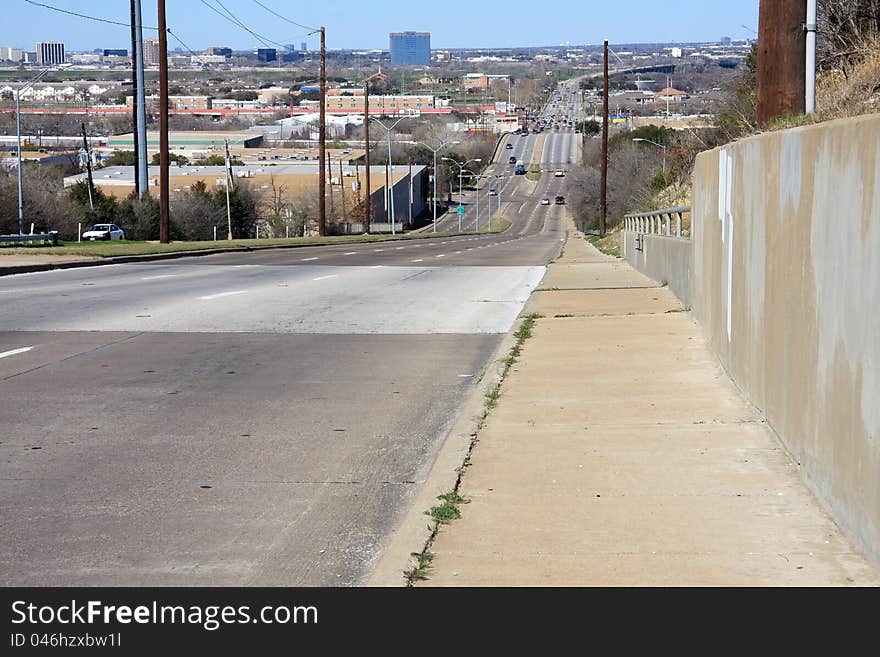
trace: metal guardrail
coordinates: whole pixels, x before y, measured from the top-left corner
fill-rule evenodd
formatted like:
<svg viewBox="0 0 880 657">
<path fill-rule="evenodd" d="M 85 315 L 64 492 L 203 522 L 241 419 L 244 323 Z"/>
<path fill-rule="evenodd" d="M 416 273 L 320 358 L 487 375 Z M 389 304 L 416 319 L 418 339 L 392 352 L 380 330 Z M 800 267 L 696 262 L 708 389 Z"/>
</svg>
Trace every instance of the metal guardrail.
<svg viewBox="0 0 880 657">
<path fill-rule="evenodd" d="M 682 234 L 682 218 L 684 214 L 691 212 L 691 206 L 680 206 L 647 212 L 627 214 L 624 218 L 624 229 L 640 235 L 644 234 L 673 237 L 690 237 Z"/>
<path fill-rule="evenodd" d="M 30 234 L 0 235 L 0 244 L 11 243 L 48 243 L 56 247 L 59 239 L 57 230 L 48 233 Z"/>
</svg>

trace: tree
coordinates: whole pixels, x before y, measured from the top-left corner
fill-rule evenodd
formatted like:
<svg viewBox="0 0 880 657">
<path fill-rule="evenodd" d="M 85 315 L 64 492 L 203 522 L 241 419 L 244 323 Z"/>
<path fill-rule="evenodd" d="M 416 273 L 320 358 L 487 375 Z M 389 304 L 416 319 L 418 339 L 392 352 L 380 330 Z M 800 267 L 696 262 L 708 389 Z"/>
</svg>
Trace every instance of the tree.
<svg viewBox="0 0 880 657">
<path fill-rule="evenodd" d="M 190 165 L 190 161 L 187 157 L 177 154 L 173 153 L 169 153 L 169 162 L 175 162 L 181 166 L 186 166 Z M 156 166 L 160 165 L 160 153 L 155 153 L 151 160 L 151 165 Z"/>
</svg>

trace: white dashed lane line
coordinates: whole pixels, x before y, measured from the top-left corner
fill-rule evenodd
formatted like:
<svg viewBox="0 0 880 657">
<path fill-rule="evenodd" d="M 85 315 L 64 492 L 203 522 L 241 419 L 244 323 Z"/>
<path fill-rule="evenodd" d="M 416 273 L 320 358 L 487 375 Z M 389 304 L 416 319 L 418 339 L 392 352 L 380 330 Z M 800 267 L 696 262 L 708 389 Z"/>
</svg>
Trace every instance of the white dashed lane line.
<svg viewBox="0 0 880 657">
<path fill-rule="evenodd" d="M 421 262 L 424 260 L 422 259 L 415 259 L 410 262 Z"/>
<path fill-rule="evenodd" d="M 314 281 L 318 281 L 325 280 L 338 277 L 338 274 L 332 274 L 334 275 L 329 275 L 315 278 L 311 279 Z"/>
<path fill-rule="evenodd" d="M 305 258 L 300 261 L 304 262 L 317 260 L 320 258 L 316 257 L 312 257 L 310 258 Z"/>
<path fill-rule="evenodd" d="M 225 297 L 246 294 L 246 291 L 230 291 L 232 292 L 227 292 L 210 295 L 199 297 L 200 300 L 212 300 Z"/>
<path fill-rule="evenodd" d="M 33 349 L 32 345 L 27 347 L 24 347 L 12 350 L 7 351 L 0 353 L 0 359 L 20 354 L 25 353 Z"/>
</svg>

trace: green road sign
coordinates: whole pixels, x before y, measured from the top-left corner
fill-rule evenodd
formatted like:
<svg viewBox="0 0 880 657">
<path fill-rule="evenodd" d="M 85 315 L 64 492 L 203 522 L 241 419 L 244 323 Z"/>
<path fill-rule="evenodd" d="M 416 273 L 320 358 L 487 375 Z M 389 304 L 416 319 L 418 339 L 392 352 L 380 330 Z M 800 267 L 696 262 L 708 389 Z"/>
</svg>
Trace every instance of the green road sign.
<svg viewBox="0 0 880 657">
<path fill-rule="evenodd" d="M 465 210 L 463 206 L 458 206 L 457 210 L 457 214 L 459 215 L 463 215 L 465 214 Z"/>
</svg>

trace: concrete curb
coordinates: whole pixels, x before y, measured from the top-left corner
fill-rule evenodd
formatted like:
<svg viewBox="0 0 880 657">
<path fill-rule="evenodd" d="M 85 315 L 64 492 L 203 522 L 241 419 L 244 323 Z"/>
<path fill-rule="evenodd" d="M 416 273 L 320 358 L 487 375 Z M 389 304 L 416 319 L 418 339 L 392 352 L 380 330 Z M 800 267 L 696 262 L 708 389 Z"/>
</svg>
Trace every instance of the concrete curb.
<svg viewBox="0 0 880 657">
<path fill-rule="evenodd" d="M 523 322 L 522 312 L 495 351 L 480 383 L 474 387 L 458 415 L 443 444 L 420 492 L 384 547 L 376 565 L 360 584 L 373 587 L 406 587 L 403 571 L 412 565 L 411 553 L 422 551 L 432 534 L 431 525 L 433 521 L 424 512 L 437 504 L 437 496 L 454 489 L 479 428 L 485 417 L 486 393 L 501 384 L 506 367 L 503 361 L 510 353 L 516 343 L 515 333 Z"/>
</svg>

